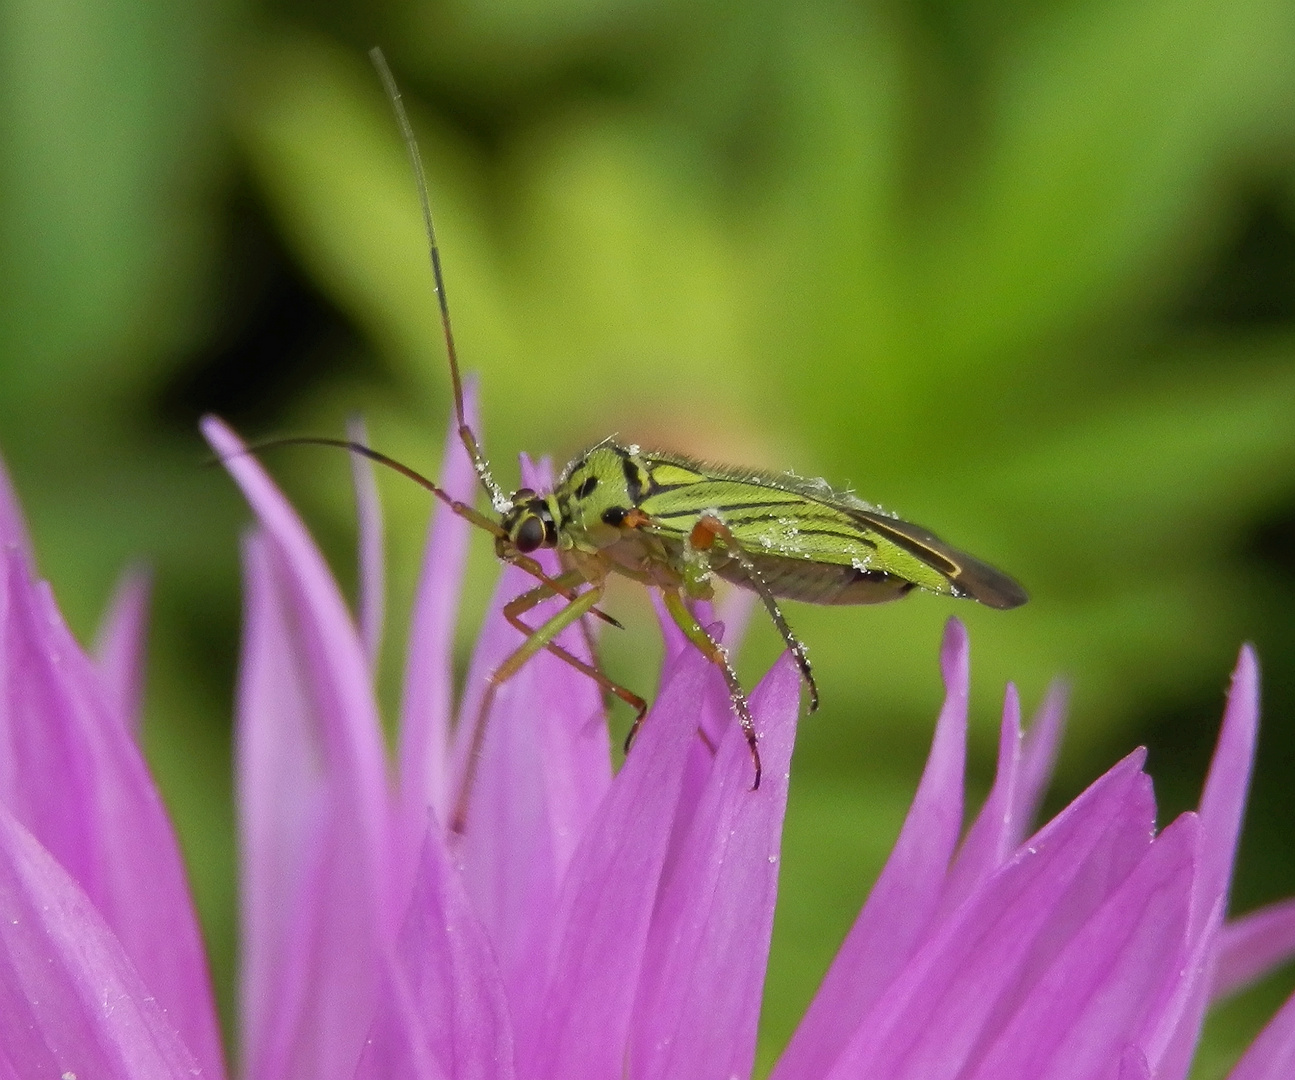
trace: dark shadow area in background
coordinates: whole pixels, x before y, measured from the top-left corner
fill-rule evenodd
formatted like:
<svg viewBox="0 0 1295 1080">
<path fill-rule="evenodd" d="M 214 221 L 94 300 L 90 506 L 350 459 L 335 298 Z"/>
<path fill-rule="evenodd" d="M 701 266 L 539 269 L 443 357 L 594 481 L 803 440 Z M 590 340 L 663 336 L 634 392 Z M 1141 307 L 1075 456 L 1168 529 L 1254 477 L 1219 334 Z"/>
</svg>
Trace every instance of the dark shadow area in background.
<svg viewBox="0 0 1295 1080">
<path fill-rule="evenodd" d="M 1259 187 L 1247 200 L 1232 242 L 1204 279 L 1196 294 L 1188 298 L 1177 320 L 1184 328 L 1210 330 L 1263 330 L 1295 323 L 1295 210 L 1288 195 L 1277 189 Z"/>
<path fill-rule="evenodd" d="M 355 327 L 315 286 L 293 258 L 258 198 L 247 184 L 239 184 L 229 199 L 222 226 L 222 249 L 214 275 L 211 329 L 208 338 L 190 355 L 175 365 L 175 373 L 157 395 L 152 412 L 162 428 L 190 436 L 203 413 L 216 413 L 246 433 L 273 429 L 296 402 L 307 398 L 319 386 L 339 378 L 381 379 L 383 370 Z"/>
<path fill-rule="evenodd" d="M 1253 593 L 1249 624 L 1241 630 L 1257 646 L 1262 674 L 1262 718 L 1259 747 L 1234 888 L 1232 910 L 1239 913 L 1295 893 L 1295 860 L 1270 857 L 1285 847 L 1295 812 L 1295 789 L 1289 779 L 1295 769 L 1295 686 L 1292 682 L 1290 658 L 1295 656 L 1295 487 L 1286 501 L 1258 520 L 1237 522 L 1233 536 L 1219 539 L 1233 546 L 1239 581 Z M 1172 330 L 1233 337 L 1295 330 L 1295 207 L 1288 195 L 1273 187 L 1257 187 L 1245 197 L 1234 235 L 1202 277 L 1197 291 L 1186 298 L 1171 321 Z M 1222 667 L 1145 710 L 1138 725 L 1120 735 L 1123 745 L 1111 748 L 1117 755 L 1140 743 L 1150 747 L 1148 767 L 1155 780 L 1161 824 L 1196 805 L 1218 732 L 1230 672 Z"/>
</svg>

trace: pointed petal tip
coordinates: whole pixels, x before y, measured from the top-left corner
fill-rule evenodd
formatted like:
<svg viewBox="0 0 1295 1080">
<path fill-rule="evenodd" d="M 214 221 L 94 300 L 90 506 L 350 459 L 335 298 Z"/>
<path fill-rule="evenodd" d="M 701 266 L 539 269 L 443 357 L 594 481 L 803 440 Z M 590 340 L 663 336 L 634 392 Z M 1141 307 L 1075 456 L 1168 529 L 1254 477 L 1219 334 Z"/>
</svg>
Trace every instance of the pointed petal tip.
<svg viewBox="0 0 1295 1080">
<path fill-rule="evenodd" d="M 143 563 L 134 563 L 123 572 L 97 630 L 93 651 L 95 662 L 104 677 L 108 691 L 122 717 L 134 731 L 138 731 L 145 670 L 145 651 L 153 577 L 152 568 Z"/>
<path fill-rule="evenodd" d="M 1246 641 L 1241 647 L 1233 673 L 1229 697 L 1242 694 L 1255 698 L 1253 707 L 1257 712 L 1258 704 L 1258 689 L 1260 672 L 1256 649 L 1252 643 Z"/>
<path fill-rule="evenodd" d="M 1005 722 L 1014 717 L 1014 725 L 1020 729 L 1021 708 L 1019 692 L 1014 682 L 1010 681 L 1006 685 L 1004 699 L 1004 708 L 1003 713 Z"/>
<path fill-rule="evenodd" d="M 1047 687 L 1038 717 L 1040 721 L 1046 721 L 1052 724 L 1064 724 L 1073 690 L 1072 684 L 1069 678 L 1064 676 L 1058 676 L 1053 678 Z"/>
<path fill-rule="evenodd" d="M 199 428 L 203 436 L 218 456 L 225 456 L 243 451 L 243 443 L 230 426 L 217 416 L 209 413 L 204 415 L 199 422 Z"/>
<path fill-rule="evenodd" d="M 951 690 L 956 682 L 964 692 L 969 681 L 969 639 L 965 625 L 956 617 L 950 617 L 946 623 L 940 650 L 940 664 L 945 685 Z"/>
<path fill-rule="evenodd" d="M 780 718 L 777 723 L 795 720 L 799 714 L 802 691 L 800 670 L 790 653 L 784 652 L 772 666 L 752 693 L 753 708 L 758 703 L 761 711 L 768 711 Z"/>
</svg>

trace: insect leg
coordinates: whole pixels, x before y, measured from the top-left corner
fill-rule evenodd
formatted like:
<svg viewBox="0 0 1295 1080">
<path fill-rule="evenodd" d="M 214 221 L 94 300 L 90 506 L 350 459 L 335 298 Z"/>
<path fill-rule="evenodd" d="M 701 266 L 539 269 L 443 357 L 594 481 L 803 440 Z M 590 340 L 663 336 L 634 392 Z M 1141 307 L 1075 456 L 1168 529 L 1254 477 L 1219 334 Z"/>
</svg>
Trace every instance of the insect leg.
<svg viewBox="0 0 1295 1080">
<path fill-rule="evenodd" d="M 738 543 L 727 525 L 713 515 L 707 514 L 700 517 L 689 538 L 689 543 L 694 549 L 704 551 L 712 547 L 716 538 L 723 542 L 726 553 L 740 565 L 755 591 L 760 597 L 771 619 L 782 636 L 787 647 L 797 664 L 809 694 L 809 712 L 817 711 L 819 703 L 819 695 L 806 648 L 790 628 L 774 596 L 753 562 Z"/>
<path fill-rule="evenodd" d="M 569 571 L 558 578 L 550 578 L 535 559 L 519 553 L 515 553 L 507 556 L 506 561 L 540 580 L 548 591 L 539 598 L 543 599 L 547 595 L 560 595 L 570 601 L 575 600 L 578 595 L 573 585 L 583 582 L 584 578 L 575 571 Z M 624 629 L 623 623 L 596 607 L 588 613 L 619 629 Z"/>
<path fill-rule="evenodd" d="M 464 830 L 469 800 L 484 739 L 486 721 L 498 689 L 518 672 L 527 661 L 544 649 L 554 648 L 553 639 L 563 630 L 589 613 L 603 594 L 605 586 L 598 584 L 583 592 L 539 627 L 531 628 L 518 621 L 513 624 L 528 635 L 521 646 L 508 656 L 490 676 L 477 715 L 463 781 L 457 796 L 450 824 L 451 831 L 461 834 Z M 547 583 L 524 594 L 508 606 L 526 600 L 523 610 L 535 605 L 551 594 Z M 582 668 L 588 667 L 564 650 L 560 650 L 562 656 Z"/>
<path fill-rule="evenodd" d="M 644 699 L 610 679 L 598 666 L 597 655 L 592 637 L 587 631 L 587 624 L 582 621 L 581 625 L 586 629 L 585 639 L 594 663 L 583 661 L 555 642 L 551 640 L 544 645 L 546 650 L 596 682 L 604 692 L 613 694 L 636 711 L 636 717 L 633 725 L 636 730 L 648 710 Z M 529 638 L 541 630 L 522 621 L 520 616 L 551 595 L 546 586 L 539 586 L 519 596 L 505 606 L 503 612 L 509 623 Z M 563 581 L 565 577 L 554 580 Z M 596 613 L 596 608 L 589 613 Z"/>
<path fill-rule="evenodd" d="M 663 588 L 661 592 L 666 607 L 673 619 L 689 640 L 705 657 L 721 669 L 730 693 L 730 697 L 748 744 L 755 770 L 755 777 L 752 790 L 758 789 L 763 772 L 757 742 L 757 734 L 746 695 L 723 647 L 716 642 L 688 608 L 677 589 Z"/>
<path fill-rule="evenodd" d="M 426 477 L 412 468 L 380 452 L 353 440 L 324 437 L 305 436 L 272 439 L 246 447 L 241 453 L 248 454 L 286 446 L 309 445 L 332 447 L 349 451 L 399 473 L 427 490 L 455 514 L 498 538 L 505 535 L 499 523 L 481 514 L 471 506 L 454 498 Z M 507 560 L 532 576 L 552 587 L 553 591 L 573 601 L 577 594 L 570 586 L 553 586 L 554 580 L 547 575 L 536 560 L 518 552 Z M 590 613 L 603 621 L 622 629 L 620 622 L 597 608 Z"/>
</svg>

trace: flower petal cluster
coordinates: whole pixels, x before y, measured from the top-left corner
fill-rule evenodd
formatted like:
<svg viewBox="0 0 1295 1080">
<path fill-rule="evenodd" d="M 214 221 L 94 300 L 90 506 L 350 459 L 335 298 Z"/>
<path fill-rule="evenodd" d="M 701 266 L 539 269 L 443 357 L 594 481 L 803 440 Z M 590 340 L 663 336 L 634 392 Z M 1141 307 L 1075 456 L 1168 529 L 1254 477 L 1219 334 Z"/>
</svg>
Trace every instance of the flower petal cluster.
<svg viewBox="0 0 1295 1080">
<path fill-rule="evenodd" d="M 221 1044 L 200 936 L 174 833 L 136 742 L 134 704 L 139 698 L 138 649 L 143 583 L 129 577 L 105 623 L 98 664 L 77 645 L 57 610 L 50 587 L 34 577 L 29 539 L 7 479 L 0 469 L 0 1077 L 129 1077 L 223 1075 Z"/>
<path fill-rule="evenodd" d="M 540 655 L 500 689 L 474 763 L 472 734 L 486 677 L 521 641 L 500 609 L 534 581 L 514 568 L 505 571 L 479 638 L 457 724 L 450 723 L 449 654 L 466 523 L 447 515 L 434 523 L 411 639 L 397 766 L 388 774 L 371 689 L 370 662 L 337 589 L 294 512 L 228 431 L 212 423 L 206 430 L 258 514 L 259 528 L 246 544 L 248 608 L 239 696 L 238 777 L 245 863 L 244 1069 L 249 1077 L 616 1076 L 633 1057 L 655 1074 L 676 1075 L 685 1063 L 709 1076 L 750 1073 L 772 920 L 788 768 L 799 705 L 798 676 L 790 662 L 780 662 L 752 694 L 762 722 L 766 781 L 752 793 L 749 758 L 722 682 L 696 650 L 677 648 L 635 749 L 614 779 L 601 699 L 593 683 L 553 656 Z M 470 497 L 475 476 L 452 445 L 445 485 L 454 496 Z M 446 832 L 472 766 L 463 834 Z M 558 640 L 577 656 L 588 653 L 578 628 Z M 548 477 L 528 465 L 525 481 L 538 488 Z"/>
<path fill-rule="evenodd" d="M 372 689 L 383 592 L 377 502 L 361 473 L 360 629 L 297 515 L 228 428 L 209 420 L 204 430 L 251 503 L 258 523 L 243 544 L 247 597 L 236 723 L 243 932 L 237 1074 L 250 1080 L 722 1078 L 750 1076 L 776 895 L 780 837 L 801 691 L 795 666 L 783 658 L 752 693 L 766 777 L 753 793 L 749 758 L 720 677 L 667 623 L 662 682 L 633 753 L 613 777 L 601 699 L 587 678 L 543 653 L 500 689 L 479 745 L 473 734 L 487 675 L 521 640 L 501 608 L 534 580 L 506 568 L 481 630 L 461 702 L 451 695 L 451 652 L 469 525 L 448 513 L 434 517 L 416 600 L 395 753 L 387 753 Z M 1295 950 L 1295 903 L 1226 922 L 1227 893 L 1255 745 L 1259 678 L 1252 653 L 1242 650 L 1201 805 L 1160 830 L 1140 752 L 1120 762 L 1042 829 L 1031 831 L 1060 737 L 1065 700 L 1054 691 L 1026 732 L 1010 687 L 1003 717 L 996 781 L 978 815 L 963 828 L 969 663 L 965 630 L 951 620 L 940 654 L 947 694 L 924 775 L 891 857 L 774 1074 L 774 1080 L 1183 1079 L 1209 1002 L 1242 986 Z M 13 495 L 0 483 L 0 1039 L 0 1077 L 217 1078 L 226 1075 L 199 939 L 173 836 L 134 739 L 145 584 L 129 577 L 105 624 L 96 661 L 74 644 L 33 564 Z M 1235 1068 L 1231 1080 L 1273 1080 L 1295 1074 L 1295 1004 L 1286 1005 Z M 475 477 L 456 439 L 449 439 L 442 486 L 470 499 Z M 576 627 L 558 639 L 571 653 L 589 655 Z M 541 486 L 546 470 L 526 464 L 525 483 Z"/>
</svg>

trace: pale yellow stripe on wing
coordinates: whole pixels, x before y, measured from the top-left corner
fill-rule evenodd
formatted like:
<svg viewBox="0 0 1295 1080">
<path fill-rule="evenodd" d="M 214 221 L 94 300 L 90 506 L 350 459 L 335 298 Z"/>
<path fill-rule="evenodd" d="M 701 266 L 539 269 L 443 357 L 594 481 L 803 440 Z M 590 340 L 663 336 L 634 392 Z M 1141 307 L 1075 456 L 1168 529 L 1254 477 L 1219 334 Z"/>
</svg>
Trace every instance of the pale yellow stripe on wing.
<svg viewBox="0 0 1295 1080">
<path fill-rule="evenodd" d="M 650 467 L 650 475 L 653 482 L 662 487 L 671 487 L 679 485 L 692 484 L 707 479 L 705 475 L 673 463 L 653 463 Z"/>
</svg>

